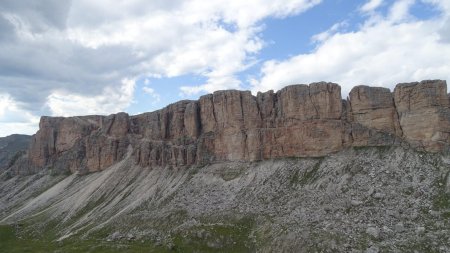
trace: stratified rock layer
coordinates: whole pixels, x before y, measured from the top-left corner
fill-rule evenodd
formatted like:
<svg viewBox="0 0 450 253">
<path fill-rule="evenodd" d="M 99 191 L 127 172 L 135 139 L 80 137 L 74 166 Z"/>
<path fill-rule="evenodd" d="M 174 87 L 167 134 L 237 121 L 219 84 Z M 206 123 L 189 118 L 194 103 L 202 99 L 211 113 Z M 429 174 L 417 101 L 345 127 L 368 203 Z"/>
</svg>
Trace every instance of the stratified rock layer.
<svg viewBox="0 0 450 253">
<path fill-rule="evenodd" d="M 386 88 L 359 86 L 352 89 L 347 100 L 342 100 L 340 86 L 333 83 L 313 83 L 309 85 L 294 85 L 286 87 L 277 92 L 270 91 L 253 96 L 249 91 L 226 90 L 203 96 L 197 101 L 180 101 L 157 111 L 133 116 L 123 113 L 106 116 L 90 116 L 63 118 L 42 117 L 39 130 L 34 136 L 28 152 L 28 167 L 33 168 L 51 167 L 55 169 L 77 171 L 82 173 L 102 170 L 121 160 L 128 154 L 133 156 L 136 164 L 143 166 L 184 166 L 224 161 L 254 161 L 274 158 L 293 157 L 312 157 L 323 156 L 353 146 L 373 146 L 394 145 L 405 141 L 418 149 L 435 152 L 447 151 L 450 144 L 450 117 L 449 100 L 445 81 L 436 80 L 397 85 L 393 94 Z"/>
</svg>

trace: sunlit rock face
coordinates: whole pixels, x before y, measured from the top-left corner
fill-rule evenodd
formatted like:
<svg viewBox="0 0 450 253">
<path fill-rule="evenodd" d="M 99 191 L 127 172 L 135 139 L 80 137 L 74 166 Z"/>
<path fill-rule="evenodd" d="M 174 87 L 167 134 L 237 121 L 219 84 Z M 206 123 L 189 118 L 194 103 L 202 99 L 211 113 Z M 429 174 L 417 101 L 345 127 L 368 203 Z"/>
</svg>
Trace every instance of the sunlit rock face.
<svg viewBox="0 0 450 253">
<path fill-rule="evenodd" d="M 412 83 L 398 84 L 394 91 L 395 102 L 404 139 L 417 147 L 422 147 L 428 151 L 440 151 L 448 147 L 449 143 L 450 124 L 449 123 L 450 119 L 449 100 L 447 94 L 447 86 L 445 81 L 423 81 L 419 83 Z"/>
<path fill-rule="evenodd" d="M 42 117 L 39 130 L 32 139 L 26 160 L 21 160 L 21 168 L 25 164 L 34 170 L 47 167 L 81 173 L 103 170 L 124 158 L 129 151 L 139 166 L 169 166 L 178 167 L 226 161 L 252 161 L 288 157 L 315 157 L 327 155 L 352 146 L 386 146 L 407 143 L 418 149 L 434 152 L 446 151 L 450 143 L 450 110 L 446 82 L 438 80 L 397 85 L 393 92 L 386 88 L 359 86 L 353 88 L 347 100 L 341 100 L 341 88 L 338 84 L 321 82 L 308 85 L 290 85 L 277 92 L 270 91 L 253 96 L 249 91 L 226 90 L 203 96 L 197 101 L 180 101 L 157 111 L 131 116 L 123 112 L 107 116 L 57 117 Z"/>
</svg>

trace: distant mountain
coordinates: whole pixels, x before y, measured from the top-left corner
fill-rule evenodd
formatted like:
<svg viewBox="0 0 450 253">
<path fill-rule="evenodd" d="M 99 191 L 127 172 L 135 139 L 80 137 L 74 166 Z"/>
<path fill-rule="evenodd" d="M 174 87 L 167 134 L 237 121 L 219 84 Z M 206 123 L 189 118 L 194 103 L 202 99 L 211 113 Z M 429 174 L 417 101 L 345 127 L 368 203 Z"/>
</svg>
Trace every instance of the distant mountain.
<svg viewBox="0 0 450 253">
<path fill-rule="evenodd" d="M 19 154 L 24 154 L 28 148 L 32 136 L 26 135 L 14 134 L 9 136 L 0 138 L 0 169 L 4 169 L 8 167 L 21 155 Z"/>
</svg>

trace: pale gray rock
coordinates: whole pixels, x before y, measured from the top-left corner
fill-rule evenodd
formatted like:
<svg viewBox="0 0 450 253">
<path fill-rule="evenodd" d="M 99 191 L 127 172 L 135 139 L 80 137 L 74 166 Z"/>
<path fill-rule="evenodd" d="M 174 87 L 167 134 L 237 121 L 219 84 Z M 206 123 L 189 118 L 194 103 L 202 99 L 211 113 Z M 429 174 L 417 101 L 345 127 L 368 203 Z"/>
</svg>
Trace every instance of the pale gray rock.
<svg viewBox="0 0 450 253">
<path fill-rule="evenodd" d="M 406 229 L 405 228 L 403 223 L 401 222 L 400 222 L 396 224 L 395 223 L 394 230 L 396 233 L 400 233 L 405 232 Z"/>
<path fill-rule="evenodd" d="M 366 229 L 366 233 L 370 236 L 375 239 L 379 239 L 380 237 L 380 232 L 379 228 L 378 228 L 374 226 L 370 226 Z"/>
<path fill-rule="evenodd" d="M 378 253 L 380 252 L 379 247 L 375 246 L 373 246 L 371 247 L 367 249 L 366 249 L 365 253 Z"/>
</svg>

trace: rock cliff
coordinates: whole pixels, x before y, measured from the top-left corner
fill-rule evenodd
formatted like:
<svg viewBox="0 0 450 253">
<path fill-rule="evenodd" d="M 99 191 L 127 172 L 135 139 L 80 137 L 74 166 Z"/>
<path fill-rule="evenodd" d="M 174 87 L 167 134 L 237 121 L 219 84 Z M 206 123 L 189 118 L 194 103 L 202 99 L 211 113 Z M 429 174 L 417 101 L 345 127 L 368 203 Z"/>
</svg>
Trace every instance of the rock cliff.
<svg viewBox="0 0 450 253">
<path fill-rule="evenodd" d="M 123 112 L 107 116 L 59 117 L 41 117 L 39 131 L 32 138 L 27 157 L 18 162 L 15 171 L 19 174 L 44 168 L 83 173 L 103 170 L 121 160 L 129 152 L 138 166 L 169 166 L 178 167 L 228 161 L 252 161 L 288 157 L 319 157 L 354 146 L 388 146 L 406 143 L 417 149 L 434 152 L 447 152 L 450 145 L 450 105 L 445 81 L 435 80 L 397 85 L 393 92 L 385 88 L 362 86 L 354 87 L 346 100 L 341 100 L 341 89 L 339 85 L 325 82 L 288 86 L 276 92 L 270 91 L 253 96 L 249 91 L 225 90 L 203 96 L 197 101 L 180 101 L 157 111 L 131 116 Z"/>
</svg>

